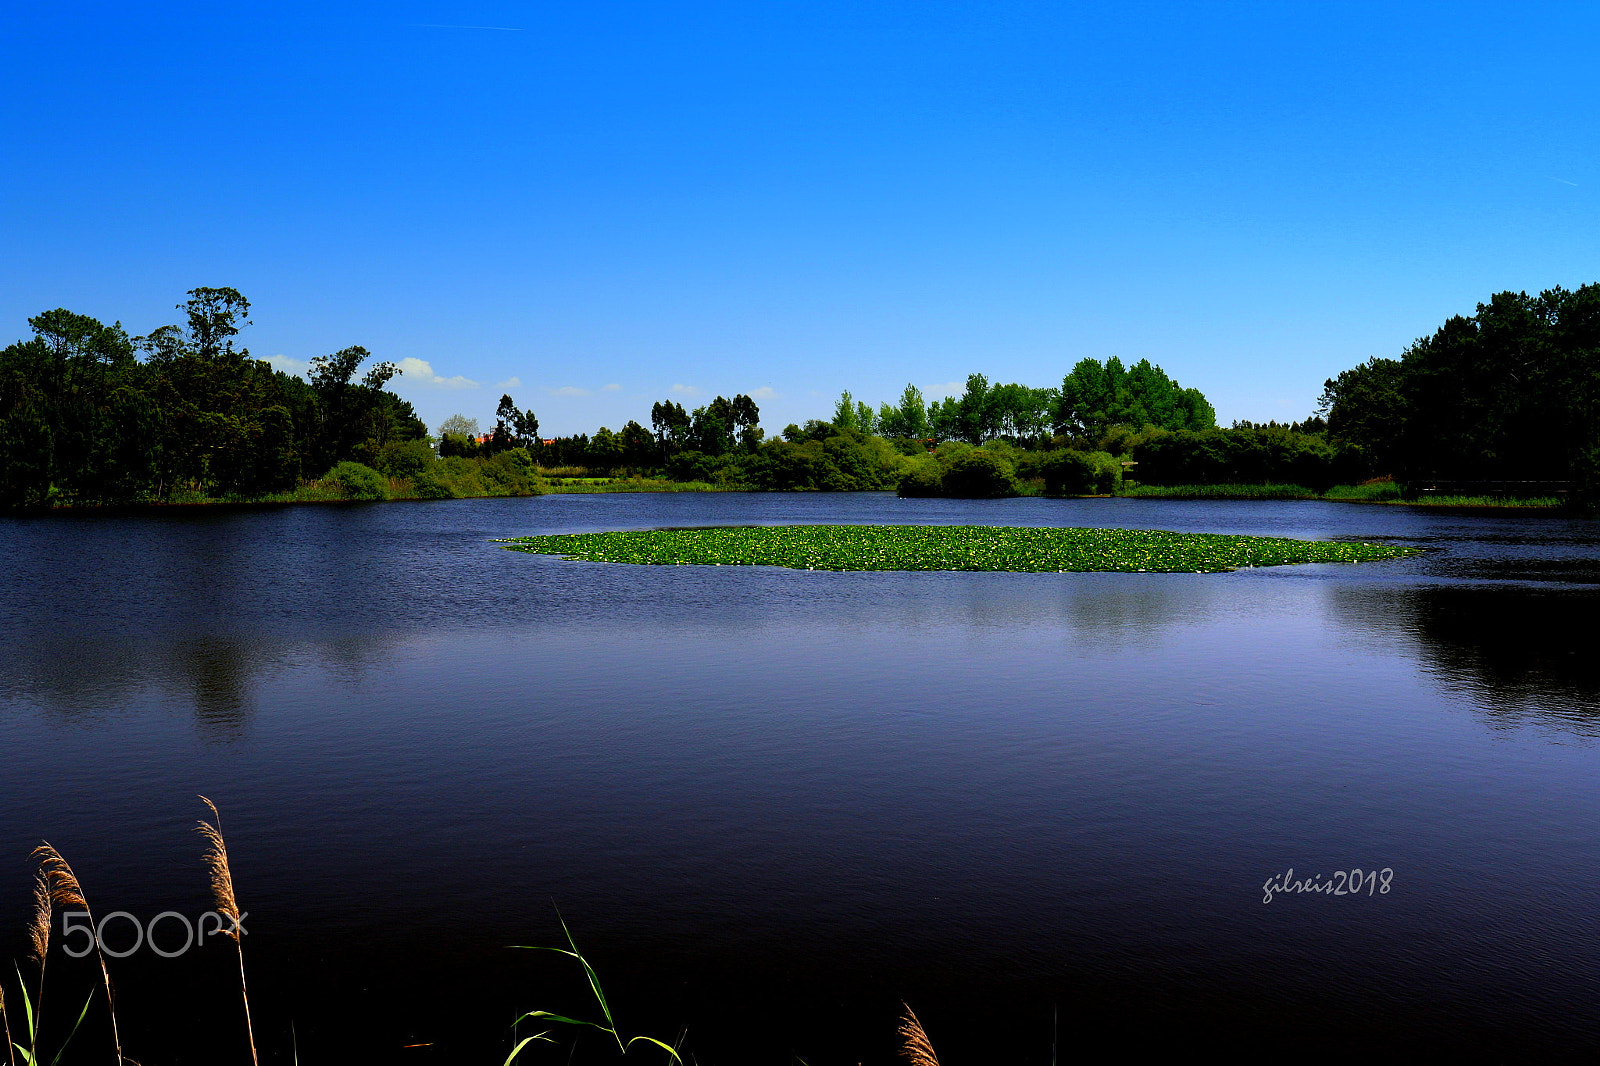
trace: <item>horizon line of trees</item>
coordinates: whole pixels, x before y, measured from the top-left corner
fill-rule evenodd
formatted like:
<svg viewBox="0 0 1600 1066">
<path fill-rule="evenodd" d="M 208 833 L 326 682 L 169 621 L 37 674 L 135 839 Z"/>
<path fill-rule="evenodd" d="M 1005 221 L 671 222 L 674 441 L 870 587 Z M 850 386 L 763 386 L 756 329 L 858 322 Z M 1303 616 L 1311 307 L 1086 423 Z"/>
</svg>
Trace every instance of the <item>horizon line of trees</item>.
<svg viewBox="0 0 1600 1066">
<path fill-rule="evenodd" d="M 391 362 L 375 362 L 358 378 L 371 353 L 358 345 L 312 359 L 309 381 L 281 372 L 234 343 L 249 320 L 250 301 L 232 287 L 201 287 L 189 291 L 183 324 L 162 325 L 139 337 L 130 337 L 119 322 L 108 326 L 91 317 L 57 308 L 28 319 L 35 336 L 0 350 L 0 506 L 27 508 L 67 503 L 108 503 L 165 499 L 196 492 L 210 497 L 262 495 L 295 487 L 303 478 L 320 476 L 343 460 L 377 466 L 385 451 L 427 436 L 411 405 L 384 387 L 400 370 Z"/>
<path fill-rule="evenodd" d="M 1330 442 L 1354 450 L 1366 465 L 1401 480 L 1438 479 L 1461 481 L 1571 481 L 1592 501 L 1600 488 L 1600 284 L 1590 283 L 1570 291 L 1557 286 L 1532 297 L 1524 292 L 1496 292 L 1470 316 L 1452 316 L 1433 335 L 1418 339 L 1396 359 L 1375 357 L 1326 381 L 1319 405 Z"/>
<path fill-rule="evenodd" d="M 1032 446 L 1056 437 L 1097 438 L 1113 425 L 1156 426 L 1170 431 L 1214 428 L 1216 412 L 1198 389 L 1183 388 L 1145 358 L 1129 369 L 1114 355 L 1103 363 L 1090 357 L 1080 360 L 1064 378 L 1060 388 L 1036 388 L 1016 383 L 991 385 L 983 373 L 969 374 L 963 394 L 927 403 L 918 387 L 908 383 L 896 404 L 882 403 L 877 410 L 845 391 L 835 406 L 833 425 L 894 439 L 959 440 L 975 446 L 998 437 Z"/>
<path fill-rule="evenodd" d="M 1087 446 L 1121 426 L 1119 441 L 1151 426 L 1168 431 L 1214 429 L 1215 411 L 1198 389 L 1185 389 L 1146 359 L 1127 369 L 1115 355 L 1103 363 L 1090 357 L 1079 361 L 1064 378 L 1061 388 L 1035 388 L 1018 384 L 991 384 L 983 373 L 969 375 L 962 395 L 926 403 L 920 388 L 908 383 L 897 404 L 883 403 L 876 410 L 845 391 L 837 401 L 831 421 L 815 420 L 787 426 L 781 436 L 789 444 L 825 441 L 840 432 L 922 445 L 921 452 L 949 440 L 976 446 L 1002 439 L 1026 449 L 1050 448 L 1062 436 Z M 486 456 L 514 447 L 526 447 L 545 468 L 581 466 L 608 471 L 675 467 L 703 473 L 724 456 L 752 455 L 775 443 L 759 425 L 759 408 L 751 397 L 741 394 L 730 400 L 721 395 L 691 412 L 672 399 L 653 404 L 650 429 L 631 419 L 616 433 L 604 425 L 595 433 L 540 440 L 532 411 L 519 412 L 509 394 L 501 397 L 493 435 L 480 433 L 477 421 L 455 413 L 440 426 L 439 455 Z"/>
<path fill-rule="evenodd" d="M 1115 356 L 1104 363 L 1084 358 L 1064 377 L 1062 388 L 1039 389 L 1016 384 L 991 384 L 983 373 L 969 375 L 964 393 L 928 404 L 917 386 L 908 383 L 897 404 L 882 403 L 877 410 L 843 392 L 830 420 L 787 425 L 780 435 L 769 438 L 759 424 L 760 410 L 750 396 L 718 397 L 691 412 L 671 399 L 653 404 L 650 429 L 631 419 L 618 433 L 602 425 L 597 432 L 539 441 L 531 412 L 519 412 L 509 394 L 502 397 L 493 434 L 480 433 L 476 421 L 454 414 L 441 426 L 439 455 L 485 456 L 523 445 L 542 469 L 582 468 L 593 474 L 661 474 L 673 480 L 778 491 L 896 490 L 916 468 L 916 494 L 1007 495 L 1016 492 L 1016 476 L 1040 479 L 1049 492 L 1099 491 L 1120 481 L 1119 457 L 1152 435 L 1215 431 L 1215 413 L 1199 390 L 1182 388 L 1146 359 L 1128 369 Z"/>
<path fill-rule="evenodd" d="M 1012 476 L 1041 477 L 1047 485 L 1105 484 L 1112 459 L 1138 462 L 1138 479 L 1154 484 L 1283 481 L 1316 487 L 1386 475 L 1397 480 L 1573 480 L 1591 500 L 1600 481 L 1600 284 L 1538 294 L 1502 292 L 1411 345 L 1398 359 L 1373 358 L 1326 381 L 1317 415 L 1293 424 L 1216 426 L 1214 409 L 1199 390 L 1182 387 L 1151 362 L 1081 359 L 1054 389 L 990 382 L 984 374 L 969 374 L 964 393 L 930 403 L 909 383 L 897 402 L 872 406 L 842 392 L 829 421 L 814 419 L 768 438 L 751 396 L 717 397 L 693 411 L 670 399 L 652 405 L 650 422 L 542 441 L 536 416 L 502 395 L 492 434 L 478 434 L 475 421 L 452 415 L 432 438 L 410 405 L 385 387 L 400 370 L 356 345 L 312 359 L 308 380 L 279 371 L 235 345 L 251 304 L 232 288 L 195 288 L 178 307 L 185 319 L 133 338 L 122 328 L 59 308 L 28 319 L 35 336 L 0 350 L 0 506 L 269 495 L 352 462 L 398 478 L 444 477 L 434 462 L 497 463 L 491 476 L 522 491 L 536 483 L 538 467 L 585 467 L 778 490 L 893 489 L 910 477 L 917 492 L 965 491 L 988 476 L 991 494 L 1004 494 Z M 453 482 L 472 482 L 479 470 L 451 466 Z"/>
</svg>

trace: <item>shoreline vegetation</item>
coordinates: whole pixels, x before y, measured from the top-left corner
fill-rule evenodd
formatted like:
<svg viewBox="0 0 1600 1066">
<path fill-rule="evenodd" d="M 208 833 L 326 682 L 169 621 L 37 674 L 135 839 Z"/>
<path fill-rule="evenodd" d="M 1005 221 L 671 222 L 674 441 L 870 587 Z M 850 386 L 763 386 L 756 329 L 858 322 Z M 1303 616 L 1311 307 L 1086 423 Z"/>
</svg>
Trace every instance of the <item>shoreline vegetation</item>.
<svg viewBox="0 0 1600 1066">
<path fill-rule="evenodd" d="M 61 503 L 48 509 L 55 512 L 187 507 L 237 507 L 388 502 L 415 502 L 441 499 L 519 497 L 568 494 L 643 493 L 805 492 L 799 489 L 775 490 L 734 482 L 678 481 L 663 477 L 556 475 L 537 467 L 510 477 L 487 476 L 469 469 L 446 482 L 442 492 L 439 480 L 385 477 L 380 472 L 346 463 L 324 478 L 303 482 L 295 490 L 250 496 L 241 495 L 205 496 L 198 492 L 175 493 L 163 498 L 104 503 Z M 1082 500 L 1107 499 L 1274 501 L 1320 501 L 1447 510 L 1566 514 L 1586 512 L 1580 501 L 1555 496 L 1526 497 L 1493 495 L 1409 494 L 1389 481 L 1376 485 L 1336 485 L 1323 492 L 1296 483 L 1149 485 L 1126 481 L 1109 492 L 1073 494 L 1047 492 L 1041 484 L 1020 483 L 1016 496 Z"/>
<path fill-rule="evenodd" d="M 1556 496 L 1524 497 L 1495 495 L 1407 494 L 1390 481 L 1379 485 L 1336 485 L 1321 493 L 1302 485 L 1286 484 L 1243 485 L 1239 484 L 1158 486 L 1154 485 L 1132 485 L 1117 495 L 1127 498 L 1196 500 L 1307 500 L 1444 509 L 1469 509 L 1535 511 L 1560 511 L 1577 509 L 1578 503 Z"/>
<path fill-rule="evenodd" d="M 909 498 L 995 499 L 1022 496 L 1194 499 L 1316 499 L 1503 512 L 1591 511 L 1600 494 L 1600 418 L 1594 418 L 1594 322 L 1600 322 L 1600 284 L 1574 291 L 1498 295 L 1393 360 L 1377 360 L 1327 380 L 1317 413 L 1300 422 L 1220 425 L 1202 392 L 1181 386 L 1148 361 L 1080 359 L 1054 387 L 992 382 L 981 372 L 968 375 L 963 392 L 926 401 L 915 384 L 876 408 L 842 391 L 830 416 L 768 434 L 752 396 L 717 397 L 690 411 L 672 400 L 654 404 L 648 423 L 545 439 L 535 414 L 502 395 L 491 433 L 459 413 L 430 430 L 388 385 L 404 371 L 357 346 L 310 359 L 306 379 L 286 373 L 234 346 L 251 304 L 231 288 L 196 288 L 181 306 L 187 324 L 159 326 L 143 337 L 60 308 L 28 319 L 36 336 L 0 350 L 0 508 L 24 512 L 78 507 L 414 500 L 602 492 L 892 491 Z"/>
<path fill-rule="evenodd" d="M 733 527 L 612 532 L 507 538 L 497 541 L 510 550 L 561 556 L 564 560 L 649 565 L 777 566 L 791 569 L 841 571 L 934 571 L 1218 573 L 1244 568 L 1326 562 L 1355 563 L 1416 555 L 1417 549 L 1384 544 L 1142 530 L 984 526 L 821 526 Z"/>
</svg>

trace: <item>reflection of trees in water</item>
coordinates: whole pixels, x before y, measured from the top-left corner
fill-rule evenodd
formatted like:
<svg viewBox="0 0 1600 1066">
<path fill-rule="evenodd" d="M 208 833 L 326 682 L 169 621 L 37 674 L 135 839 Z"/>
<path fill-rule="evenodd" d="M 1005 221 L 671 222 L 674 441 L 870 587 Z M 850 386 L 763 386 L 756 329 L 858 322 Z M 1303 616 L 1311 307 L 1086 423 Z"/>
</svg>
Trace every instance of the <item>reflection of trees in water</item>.
<svg viewBox="0 0 1600 1066">
<path fill-rule="evenodd" d="M 388 659 L 399 638 L 392 634 L 336 635 L 325 640 L 290 642 L 279 638 L 247 634 L 175 635 L 166 640 L 109 635 L 66 637 L 36 631 L 16 635 L 20 638 L 0 652 L 0 698 L 24 700 L 41 706 L 47 715 L 63 723 L 81 725 L 167 705 L 188 706 L 202 735 L 215 740 L 229 740 L 243 731 L 255 711 L 257 689 L 274 671 L 301 663 L 317 663 L 349 680 L 357 680 L 371 665 Z"/>
<path fill-rule="evenodd" d="M 264 658 L 236 640 L 212 637 L 177 642 L 171 656 L 172 665 L 191 691 L 197 724 L 203 732 L 221 739 L 237 733 L 246 725 L 251 709 L 251 690 Z"/>
<path fill-rule="evenodd" d="M 849 619 L 850 609 L 838 610 L 827 619 L 830 625 L 845 619 L 873 627 L 891 623 L 1005 631 L 1042 627 L 1058 630 L 1083 645 L 1103 645 L 1112 640 L 1124 645 L 1152 643 L 1161 629 L 1176 624 L 1211 602 L 1217 587 L 1188 582 L 1179 575 L 1064 575 L 918 574 L 898 587 L 886 580 L 861 599 L 858 618 Z"/>
<path fill-rule="evenodd" d="M 1135 647 L 1156 644 L 1163 630 L 1210 614 L 1230 593 L 1213 575 L 1137 574 L 1067 574 L 932 572 L 802 573 L 752 571 L 733 578 L 749 586 L 735 589 L 728 585 L 695 588 L 696 599 L 686 604 L 681 587 L 631 599 L 614 596 L 610 613 L 579 603 L 553 610 L 542 627 L 552 634 L 551 624 L 581 626 L 626 617 L 630 632 L 677 635 L 697 631 L 723 633 L 735 644 L 772 627 L 791 631 L 811 629 L 884 643 L 886 632 L 907 647 L 935 640 L 1046 630 L 1079 647 Z M 638 568 L 670 571 L 651 575 L 636 587 L 684 579 L 669 568 Z M 633 595 L 633 589 L 619 582 L 624 594 Z M 573 595 L 597 597 L 591 589 Z"/>
<path fill-rule="evenodd" d="M 1600 659 L 1595 655 L 1594 624 L 1600 598 L 1594 591 L 1528 586 L 1438 585 L 1434 586 L 1336 587 L 1333 599 L 1343 622 L 1365 629 L 1400 630 L 1417 641 L 1425 666 L 1446 691 L 1470 696 L 1482 706 L 1493 728 L 1512 728 L 1530 722 L 1586 735 L 1600 735 Z"/>
</svg>

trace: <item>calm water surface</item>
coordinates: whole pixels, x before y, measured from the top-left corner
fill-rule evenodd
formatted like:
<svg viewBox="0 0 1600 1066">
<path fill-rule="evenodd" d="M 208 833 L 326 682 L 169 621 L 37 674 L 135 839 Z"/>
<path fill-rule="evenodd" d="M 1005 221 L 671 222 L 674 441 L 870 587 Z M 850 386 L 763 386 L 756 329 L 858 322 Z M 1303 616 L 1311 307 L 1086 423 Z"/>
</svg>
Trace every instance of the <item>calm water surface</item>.
<svg viewBox="0 0 1600 1066">
<path fill-rule="evenodd" d="M 900 501 L 889 495 L 615 495 L 8 520 L 0 527 L 0 912 L 8 956 L 24 957 L 32 847 L 43 837 L 67 854 L 99 912 L 198 914 L 209 905 L 193 825 L 202 792 L 220 804 L 246 920 L 258 1039 L 274 1062 L 502 1062 L 517 1011 L 544 1009 L 598 1018 L 575 962 L 506 945 L 562 943 L 557 906 L 600 974 L 624 1029 L 685 1041 L 701 1064 L 888 1063 L 900 1000 L 913 1004 L 946 1063 L 1049 1063 L 1053 1013 L 1063 1050 L 1331 1056 L 1545 1061 L 1600 1052 L 1600 832 L 1599 524 L 1591 521 L 1465 516 L 1335 504 L 1130 501 Z M 1431 549 L 1405 561 L 1247 570 L 1222 575 L 869 573 L 589 564 L 499 550 L 490 538 L 524 534 L 723 523 L 920 523 L 1101 526 L 1393 541 Z M 144 947 L 112 965 L 128 1053 L 145 1064 L 242 1062 L 242 1027 L 224 948 L 214 945 L 168 960 Z M 1389 893 L 1263 895 L 1265 881 L 1391 868 Z M 58 986 L 75 1014 L 88 987 L 64 960 Z M 88 1025 L 74 1045 L 87 1059 L 104 1055 Z M 572 1062 L 611 1061 L 586 1037 Z"/>
</svg>

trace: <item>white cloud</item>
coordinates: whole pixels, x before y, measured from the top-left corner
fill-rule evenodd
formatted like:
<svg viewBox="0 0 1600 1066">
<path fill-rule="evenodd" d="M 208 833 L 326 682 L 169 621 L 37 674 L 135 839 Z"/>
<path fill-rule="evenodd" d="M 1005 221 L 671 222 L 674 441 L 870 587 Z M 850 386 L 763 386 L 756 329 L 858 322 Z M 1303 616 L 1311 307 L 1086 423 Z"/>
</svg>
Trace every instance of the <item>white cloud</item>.
<svg viewBox="0 0 1600 1066">
<path fill-rule="evenodd" d="M 608 384 L 603 386 L 601 391 L 611 392 L 612 391 L 619 391 L 621 388 L 620 384 Z"/>
<path fill-rule="evenodd" d="M 505 389 L 521 387 L 522 383 L 520 377 L 513 376 L 503 381 L 498 383 L 493 387 L 496 389 Z"/>
<path fill-rule="evenodd" d="M 930 385 L 923 388 L 924 396 L 928 398 L 958 396 L 965 394 L 966 386 L 964 382 L 952 382 Z"/>
<path fill-rule="evenodd" d="M 747 394 L 753 399 L 773 399 L 779 395 L 772 387 L 764 386 L 752 390 Z"/>
<path fill-rule="evenodd" d="M 673 384 L 668 391 L 692 397 L 701 395 L 703 391 L 696 387 L 680 384 Z"/>
<path fill-rule="evenodd" d="M 552 390 L 549 390 L 553 395 L 573 397 L 590 395 L 590 391 L 580 388 L 568 386 Z"/>
<path fill-rule="evenodd" d="M 411 356 L 400 361 L 399 367 L 407 384 L 417 384 L 425 387 L 451 390 L 477 388 L 481 387 L 480 383 L 459 375 L 448 378 L 441 377 L 435 373 L 429 362 Z"/>
<path fill-rule="evenodd" d="M 270 364 L 275 370 L 304 378 L 308 376 L 309 370 L 309 363 L 279 354 L 266 357 L 264 361 Z"/>
</svg>

